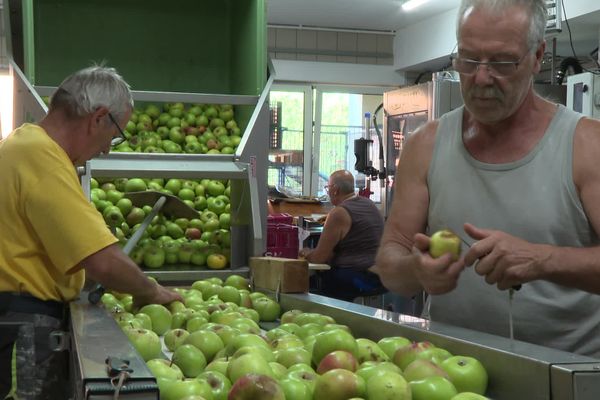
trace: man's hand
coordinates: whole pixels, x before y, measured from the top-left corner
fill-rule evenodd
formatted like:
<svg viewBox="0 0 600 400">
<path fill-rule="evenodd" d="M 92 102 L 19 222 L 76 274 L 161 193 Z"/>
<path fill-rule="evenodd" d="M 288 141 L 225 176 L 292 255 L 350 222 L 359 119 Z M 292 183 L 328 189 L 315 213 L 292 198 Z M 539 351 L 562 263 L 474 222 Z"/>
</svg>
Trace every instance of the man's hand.
<svg viewBox="0 0 600 400">
<path fill-rule="evenodd" d="M 138 308 L 143 306 L 147 304 L 167 304 L 177 300 L 179 301 L 183 301 L 183 298 L 179 294 L 164 287 L 159 284 L 155 284 L 155 290 L 147 295 L 141 296 L 135 296 L 133 304 L 134 308 Z"/>
<path fill-rule="evenodd" d="M 434 295 L 447 293 L 456 288 L 458 279 L 465 266 L 464 258 L 460 258 L 455 262 L 452 261 L 452 255 L 449 253 L 437 258 L 432 258 L 428 253 L 430 238 L 424 234 L 418 233 L 414 237 L 414 242 L 412 250 L 412 269 L 415 276 L 421 284 L 425 292 Z"/>
<path fill-rule="evenodd" d="M 516 285 L 539 279 L 542 270 L 541 265 L 547 261 L 548 256 L 540 245 L 530 243 L 501 231 L 495 230 L 480 229 L 471 224 L 465 223 L 464 228 L 466 233 L 476 241 L 467 252 L 464 257 L 465 264 L 470 266 L 476 263 L 475 270 L 478 274 L 485 277 L 485 281 L 489 284 L 496 284 L 500 290 L 506 290 Z"/>
</svg>

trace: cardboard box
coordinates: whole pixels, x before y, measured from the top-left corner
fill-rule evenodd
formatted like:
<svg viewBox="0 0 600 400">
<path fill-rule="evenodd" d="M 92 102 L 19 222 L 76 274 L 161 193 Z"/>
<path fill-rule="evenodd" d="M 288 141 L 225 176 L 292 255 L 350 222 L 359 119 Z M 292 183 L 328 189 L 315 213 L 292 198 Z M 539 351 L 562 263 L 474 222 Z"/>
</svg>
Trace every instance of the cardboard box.
<svg viewBox="0 0 600 400">
<path fill-rule="evenodd" d="M 250 272 L 256 289 L 264 289 L 276 291 L 279 285 L 280 293 L 307 293 L 309 288 L 309 277 L 308 262 L 304 260 L 273 257 L 250 257 Z"/>
</svg>

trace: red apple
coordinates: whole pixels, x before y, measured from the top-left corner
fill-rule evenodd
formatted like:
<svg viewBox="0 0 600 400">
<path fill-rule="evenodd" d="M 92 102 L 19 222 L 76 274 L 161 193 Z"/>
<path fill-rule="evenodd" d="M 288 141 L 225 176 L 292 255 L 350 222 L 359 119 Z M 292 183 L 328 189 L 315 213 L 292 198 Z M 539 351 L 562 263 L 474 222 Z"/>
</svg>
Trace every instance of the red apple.
<svg viewBox="0 0 600 400">
<path fill-rule="evenodd" d="M 356 342 L 353 336 L 349 333 L 340 329 L 335 330 L 325 331 L 315 335 L 315 341 L 313 346 L 312 355 L 313 362 L 318 365 L 325 356 L 335 350 L 344 350 L 349 352 L 356 357 L 358 351 Z"/>
<path fill-rule="evenodd" d="M 250 373 L 241 377 L 235 382 L 230 391 L 228 396 L 228 400 L 285 400 L 285 395 L 282 389 L 279 385 L 276 380 L 269 376 L 254 373 Z"/>
<path fill-rule="evenodd" d="M 421 380 L 430 376 L 440 376 L 445 378 L 449 378 L 447 373 L 441 368 L 435 364 L 431 361 L 423 359 L 416 359 L 407 366 L 403 372 L 404 378 L 409 382 Z"/>
<path fill-rule="evenodd" d="M 359 376 L 350 371 L 343 369 L 333 369 L 318 377 L 315 385 L 314 394 L 314 399 L 335 400 L 345 400 L 354 397 L 362 397 L 366 393 L 364 380 Z"/>
<path fill-rule="evenodd" d="M 402 347 L 395 352 L 393 356 L 392 361 L 403 370 L 413 361 L 417 358 L 417 354 L 427 349 L 435 347 L 434 345 L 429 342 L 425 341 L 423 342 L 414 342 L 409 345 Z"/>
<path fill-rule="evenodd" d="M 358 367 L 358 363 L 355 357 L 350 353 L 346 351 L 341 350 L 337 350 L 330 353 L 323 357 L 318 366 L 317 371 L 318 374 L 323 374 L 329 370 L 338 369 L 345 369 L 355 373 Z"/>
</svg>

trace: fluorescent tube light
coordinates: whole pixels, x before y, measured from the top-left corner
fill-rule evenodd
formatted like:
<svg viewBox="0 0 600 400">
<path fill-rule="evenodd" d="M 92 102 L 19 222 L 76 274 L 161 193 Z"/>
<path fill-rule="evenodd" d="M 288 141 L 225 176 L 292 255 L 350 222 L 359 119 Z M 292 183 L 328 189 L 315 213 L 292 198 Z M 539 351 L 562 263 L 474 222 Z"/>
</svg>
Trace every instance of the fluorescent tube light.
<svg viewBox="0 0 600 400">
<path fill-rule="evenodd" d="M 404 2 L 401 7 L 405 11 L 410 11 L 422 5 L 428 1 L 429 0 L 411 0 Z"/>
</svg>

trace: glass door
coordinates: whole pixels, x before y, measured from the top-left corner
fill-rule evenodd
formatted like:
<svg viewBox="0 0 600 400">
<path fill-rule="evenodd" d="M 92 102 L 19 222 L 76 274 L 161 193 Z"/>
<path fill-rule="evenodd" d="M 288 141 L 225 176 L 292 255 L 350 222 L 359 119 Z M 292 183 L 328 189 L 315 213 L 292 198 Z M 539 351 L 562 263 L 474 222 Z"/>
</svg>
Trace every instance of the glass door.
<svg viewBox="0 0 600 400">
<path fill-rule="evenodd" d="M 310 175 L 305 174 L 305 170 L 310 172 L 312 159 L 310 150 L 312 134 L 312 88 L 307 85 L 282 85 L 274 84 L 270 94 L 271 121 L 268 178 L 269 186 L 289 195 L 294 196 L 310 195 Z"/>
<path fill-rule="evenodd" d="M 375 203 L 381 200 L 380 180 L 367 182 L 368 178 L 354 170 L 356 159 L 354 152 L 354 140 L 358 139 L 363 136 L 364 129 L 365 113 L 370 113 L 371 128 L 367 137 L 373 141 L 371 159 L 374 169 L 380 169 L 379 140 L 377 133 L 372 123 L 372 115 L 383 101 L 383 93 L 390 88 L 317 86 L 315 97 L 315 130 L 313 146 L 314 157 L 312 175 L 312 192 L 319 196 L 326 194 L 324 188 L 328 181 L 329 175 L 336 170 L 344 169 L 348 170 L 354 174 L 357 188 L 363 188 L 368 184 L 372 193 L 370 197 Z M 381 133 L 383 130 L 383 115 L 381 111 L 377 114 L 377 123 Z"/>
</svg>

